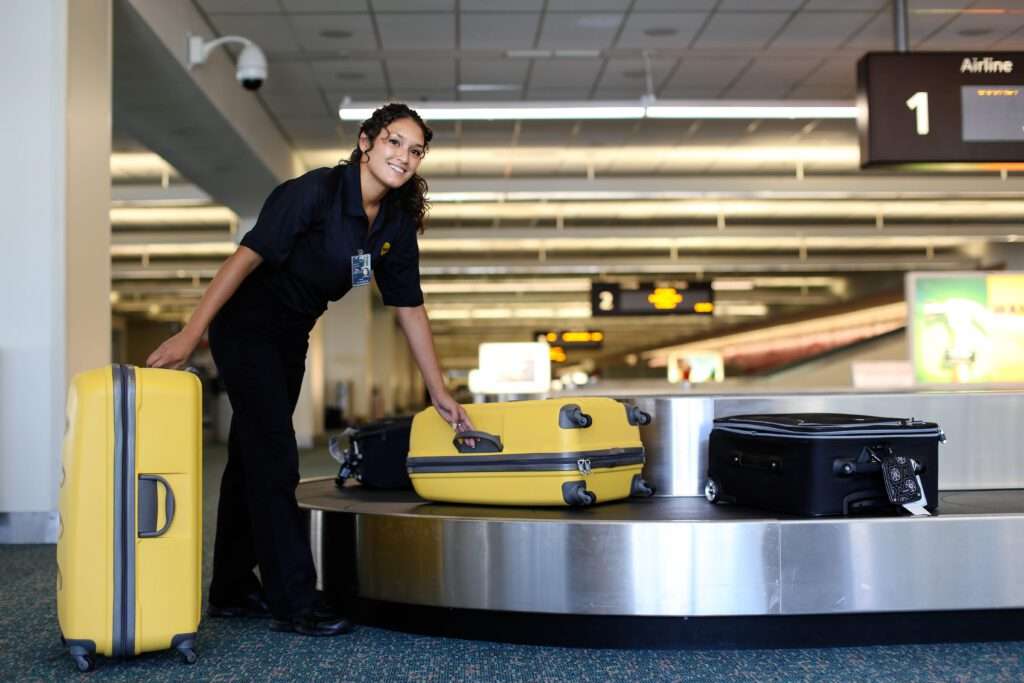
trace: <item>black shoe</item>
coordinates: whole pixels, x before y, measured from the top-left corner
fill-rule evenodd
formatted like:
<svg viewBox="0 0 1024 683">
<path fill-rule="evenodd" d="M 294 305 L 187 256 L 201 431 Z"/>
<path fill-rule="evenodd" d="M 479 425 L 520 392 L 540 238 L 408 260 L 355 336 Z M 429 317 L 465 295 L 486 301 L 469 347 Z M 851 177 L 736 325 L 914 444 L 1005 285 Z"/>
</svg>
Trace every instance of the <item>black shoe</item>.
<svg viewBox="0 0 1024 683">
<path fill-rule="evenodd" d="M 267 618 L 271 616 L 270 608 L 262 598 L 261 593 L 256 592 L 250 594 L 231 604 L 225 605 L 215 605 L 211 602 L 208 607 L 207 614 L 211 617 L 235 617 L 258 618 Z"/>
<path fill-rule="evenodd" d="M 274 618 L 269 626 L 271 630 L 281 632 L 292 632 L 312 636 L 333 636 L 348 633 L 352 628 L 351 622 L 330 609 L 320 607 L 318 608 L 307 608 L 291 618 L 285 619 Z"/>
</svg>

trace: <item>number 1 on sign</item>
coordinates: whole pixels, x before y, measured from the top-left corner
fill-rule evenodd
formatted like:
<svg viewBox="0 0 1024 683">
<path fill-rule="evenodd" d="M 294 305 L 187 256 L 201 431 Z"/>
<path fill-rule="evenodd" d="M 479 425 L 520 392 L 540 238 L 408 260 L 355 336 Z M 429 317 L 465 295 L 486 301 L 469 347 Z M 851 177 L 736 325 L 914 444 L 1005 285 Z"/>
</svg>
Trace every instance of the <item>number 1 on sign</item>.
<svg viewBox="0 0 1024 683">
<path fill-rule="evenodd" d="M 916 131 L 918 135 L 928 135 L 930 130 L 929 121 L 929 116 L 928 93 L 924 91 L 918 91 L 911 97 L 906 102 L 907 107 L 916 113 Z"/>
</svg>

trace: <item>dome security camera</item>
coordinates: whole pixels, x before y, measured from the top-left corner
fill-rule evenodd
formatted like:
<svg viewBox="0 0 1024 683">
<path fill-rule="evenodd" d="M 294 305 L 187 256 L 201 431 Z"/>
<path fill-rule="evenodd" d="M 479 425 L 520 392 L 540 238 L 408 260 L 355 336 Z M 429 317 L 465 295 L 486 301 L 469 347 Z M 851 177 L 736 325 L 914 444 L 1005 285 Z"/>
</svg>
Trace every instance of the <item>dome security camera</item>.
<svg viewBox="0 0 1024 683">
<path fill-rule="evenodd" d="M 254 91 L 259 89 L 267 77 L 267 63 L 261 48 L 251 43 L 244 47 L 237 61 L 236 74 L 237 80 L 248 90 Z"/>
<path fill-rule="evenodd" d="M 207 42 L 200 36 L 191 35 L 187 35 L 188 56 L 188 65 L 190 69 L 205 63 L 211 51 L 220 45 L 230 43 L 242 44 L 243 48 L 238 58 L 236 66 L 236 78 L 245 89 L 252 91 L 258 90 L 267 78 L 268 70 L 266 58 L 262 50 L 255 43 L 241 36 L 226 36 Z"/>
</svg>

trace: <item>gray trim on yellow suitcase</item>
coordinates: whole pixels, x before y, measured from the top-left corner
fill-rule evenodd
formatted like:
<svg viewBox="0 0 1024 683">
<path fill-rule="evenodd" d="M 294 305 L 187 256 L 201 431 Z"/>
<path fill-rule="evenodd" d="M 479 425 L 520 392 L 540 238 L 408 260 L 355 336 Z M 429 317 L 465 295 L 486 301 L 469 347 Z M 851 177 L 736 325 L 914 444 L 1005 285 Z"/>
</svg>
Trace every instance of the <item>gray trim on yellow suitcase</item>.
<svg viewBox="0 0 1024 683">
<path fill-rule="evenodd" d="M 134 367 L 120 365 L 113 365 L 114 446 L 114 586 L 112 650 L 114 656 L 128 656 L 134 654 L 135 616 L 135 554 L 134 531 L 135 491 L 135 420 L 136 388 Z"/>
<path fill-rule="evenodd" d="M 492 455 L 464 456 L 417 456 L 408 458 L 407 465 L 410 474 L 419 474 L 441 472 L 523 472 L 546 471 L 574 471 L 578 469 L 580 460 L 588 460 L 590 468 L 595 469 L 640 464 L 644 462 L 644 448 L 615 448 L 602 450 L 553 453 L 534 453 L 496 456 Z"/>
</svg>

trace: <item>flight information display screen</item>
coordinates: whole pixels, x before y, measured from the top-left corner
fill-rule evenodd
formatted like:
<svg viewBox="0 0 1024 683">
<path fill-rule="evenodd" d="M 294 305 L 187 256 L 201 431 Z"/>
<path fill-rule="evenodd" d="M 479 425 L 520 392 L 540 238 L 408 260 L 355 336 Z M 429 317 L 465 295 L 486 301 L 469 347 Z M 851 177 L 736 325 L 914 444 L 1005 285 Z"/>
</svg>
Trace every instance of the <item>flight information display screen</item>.
<svg viewBox="0 0 1024 683">
<path fill-rule="evenodd" d="M 713 290 L 708 282 L 679 282 L 672 285 L 660 285 L 653 283 L 639 283 L 638 287 L 623 287 L 616 283 L 595 283 L 591 286 L 592 316 L 635 315 L 712 315 L 714 310 Z"/>
<path fill-rule="evenodd" d="M 1024 141 L 1024 86 L 990 85 L 961 86 L 962 120 L 963 140 L 969 142 Z"/>
<path fill-rule="evenodd" d="M 1024 53 L 991 52 L 979 53 L 939 52 L 905 53 L 868 53 L 858 62 L 858 127 L 862 166 L 932 163 L 1024 163 Z"/>
</svg>

